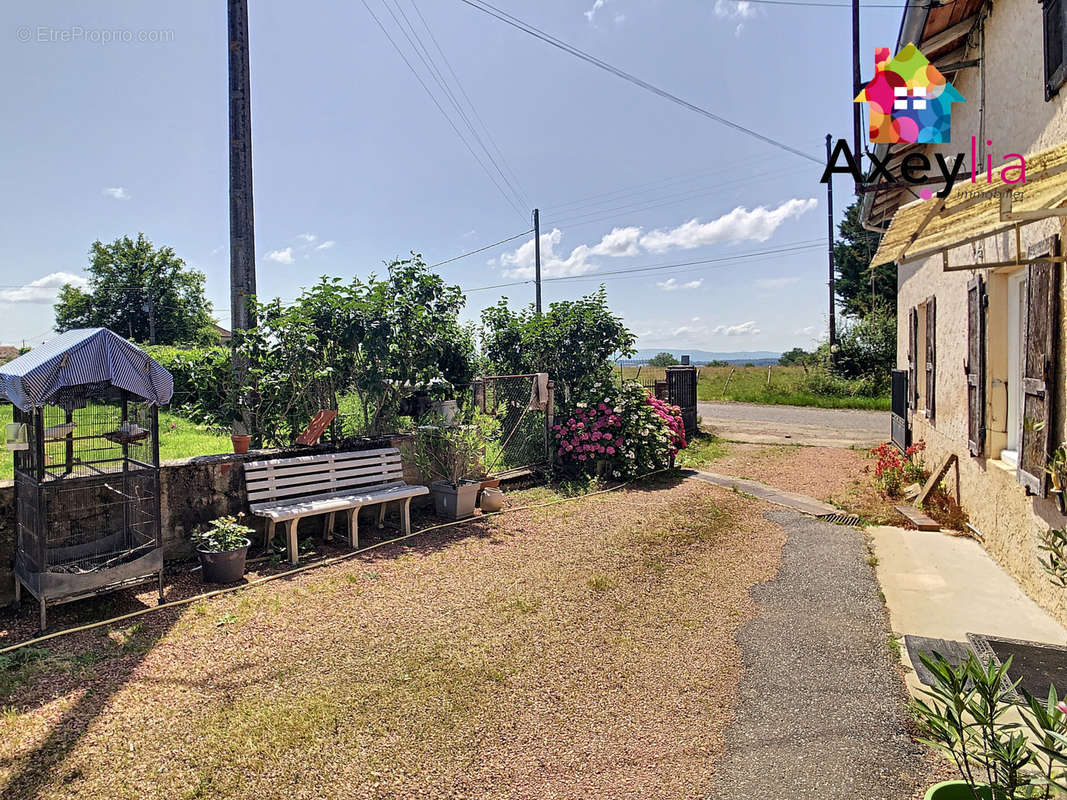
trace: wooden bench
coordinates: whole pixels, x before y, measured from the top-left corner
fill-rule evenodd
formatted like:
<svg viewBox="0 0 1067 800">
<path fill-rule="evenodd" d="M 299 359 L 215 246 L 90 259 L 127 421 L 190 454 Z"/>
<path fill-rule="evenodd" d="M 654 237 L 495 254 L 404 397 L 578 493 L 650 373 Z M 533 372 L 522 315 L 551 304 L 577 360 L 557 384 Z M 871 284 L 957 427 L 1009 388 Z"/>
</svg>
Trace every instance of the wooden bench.
<svg viewBox="0 0 1067 800">
<path fill-rule="evenodd" d="M 266 542 L 270 542 L 279 523 L 284 527 L 291 564 L 298 564 L 297 528 L 300 518 L 327 514 L 324 539 L 332 534 L 335 516 L 339 512 L 347 513 L 349 544 L 358 549 L 358 511 L 362 506 L 379 505 L 378 527 L 382 527 L 387 503 L 400 502 L 402 534 L 410 533 L 410 502 L 412 498 L 430 493 L 428 487 L 407 485 L 404 481 L 400 453 L 394 448 L 312 455 L 245 463 L 245 477 L 251 513 L 268 519 Z"/>
</svg>

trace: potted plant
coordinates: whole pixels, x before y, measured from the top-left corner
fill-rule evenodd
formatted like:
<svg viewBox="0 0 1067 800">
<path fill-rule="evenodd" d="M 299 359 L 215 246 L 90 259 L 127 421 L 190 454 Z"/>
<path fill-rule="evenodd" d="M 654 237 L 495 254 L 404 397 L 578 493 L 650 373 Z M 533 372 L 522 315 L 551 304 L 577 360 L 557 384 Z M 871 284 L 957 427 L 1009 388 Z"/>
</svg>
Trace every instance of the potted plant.
<svg viewBox="0 0 1067 800">
<path fill-rule="evenodd" d="M 418 429 L 415 450 L 415 461 L 421 472 L 432 481 L 430 487 L 434 499 L 436 514 L 449 519 L 462 519 L 473 515 L 478 493 L 481 487 L 480 480 L 472 478 L 481 474 L 482 439 L 478 427 L 473 425 L 456 425 L 452 426 L 424 426 Z"/>
<path fill-rule="evenodd" d="M 213 520 L 205 530 L 195 532 L 192 537 L 201 562 L 205 582 L 225 584 L 239 581 L 244 573 L 252 529 L 240 523 L 239 519 L 243 514 L 237 516 L 224 516 Z"/>
<path fill-rule="evenodd" d="M 231 435 L 231 439 L 235 454 L 244 454 L 248 452 L 250 447 L 251 437 L 246 431 L 244 424 L 239 421 L 233 421 L 233 431 Z"/>
</svg>

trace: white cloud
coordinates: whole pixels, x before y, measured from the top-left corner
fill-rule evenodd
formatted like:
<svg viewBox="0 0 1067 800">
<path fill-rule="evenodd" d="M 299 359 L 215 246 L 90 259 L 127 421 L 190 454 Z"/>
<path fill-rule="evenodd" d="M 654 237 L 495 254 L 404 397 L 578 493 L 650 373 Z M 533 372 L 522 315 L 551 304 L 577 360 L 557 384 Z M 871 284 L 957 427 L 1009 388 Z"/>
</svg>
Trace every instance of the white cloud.
<svg viewBox="0 0 1067 800">
<path fill-rule="evenodd" d="M 595 14 L 606 4 L 606 0 L 595 0 L 593 6 L 588 10 L 583 13 L 588 22 L 592 23 Z"/>
<path fill-rule="evenodd" d="M 793 335 L 798 335 L 811 336 L 811 337 L 815 336 L 819 333 L 819 329 L 815 326 L 806 326 L 795 331 Z"/>
<path fill-rule="evenodd" d="M 700 287 L 705 279 L 699 279 L 680 284 L 675 278 L 670 278 L 665 281 L 657 282 L 656 285 L 665 291 L 670 291 L 682 289 L 695 289 Z M 693 318 L 693 321 L 698 321 L 700 318 Z"/>
<path fill-rule="evenodd" d="M 753 284 L 758 288 L 763 289 L 774 290 L 781 289 L 797 283 L 801 280 L 797 277 L 781 277 L 777 278 L 758 279 Z"/>
<path fill-rule="evenodd" d="M 77 287 L 84 287 L 87 282 L 85 278 L 75 274 L 63 272 L 56 272 L 17 288 L 0 290 L 0 301 L 7 302 L 23 302 L 49 304 L 55 302 L 59 290 L 63 285 L 68 284 Z"/>
<path fill-rule="evenodd" d="M 333 240 L 327 240 L 318 245 L 315 249 L 318 250 L 324 250 L 332 248 L 337 243 Z"/>
<path fill-rule="evenodd" d="M 102 189 L 102 193 L 114 199 L 121 200 L 129 199 L 130 195 L 125 188 L 120 186 L 121 187 L 110 187 Z"/>
<path fill-rule="evenodd" d="M 472 229 L 467 232 L 463 234 L 461 238 L 471 238 L 477 235 L 476 229 Z"/>
<path fill-rule="evenodd" d="M 695 218 L 671 230 L 653 230 L 641 237 L 640 244 L 651 252 L 661 253 L 674 248 L 690 249 L 718 243 L 729 243 L 747 240 L 765 241 L 770 238 L 778 227 L 788 219 L 799 216 L 817 206 L 818 202 L 814 197 L 804 200 L 793 198 L 770 210 L 761 206 L 750 211 L 740 206 L 714 220 L 704 223 Z"/>
<path fill-rule="evenodd" d="M 740 38 L 745 26 L 743 22 L 737 24 L 734 31 L 734 38 Z"/>
<path fill-rule="evenodd" d="M 746 19 L 754 17 L 757 13 L 756 6 L 747 0 L 716 0 L 714 7 L 714 12 L 717 17 L 725 19 Z"/>
<path fill-rule="evenodd" d="M 542 277 L 561 277 L 585 274 L 596 270 L 598 266 L 589 260 L 595 256 L 614 257 L 636 256 L 641 252 L 638 243 L 641 229 L 634 227 L 614 229 L 594 245 L 579 245 L 565 258 L 557 254 L 556 250 L 564 234 L 557 228 L 541 236 Z M 498 259 L 506 276 L 523 279 L 533 278 L 535 274 L 535 263 L 534 242 L 532 238 L 512 252 L 504 252 Z"/>
<path fill-rule="evenodd" d="M 303 234 L 298 234 L 296 238 L 300 239 L 310 244 L 311 243 L 315 242 L 318 238 L 316 234 L 308 233 L 301 233 Z"/>
<path fill-rule="evenodd" d="M 748 321 L 748 322 L 732 325 L 719 325 L 710 330 L 713 335 L 735 336 L 756 335 L 762 332 L 756 326 L 756 321 Z"/>
<path fill-rule="evenodd" d="M 294 263 L 293 252 L 293 247 L 286 247 L 285 249 L 272 251 L 267 254 L 267 259 L 279 263 L 288 265 Z"/>
</svg>

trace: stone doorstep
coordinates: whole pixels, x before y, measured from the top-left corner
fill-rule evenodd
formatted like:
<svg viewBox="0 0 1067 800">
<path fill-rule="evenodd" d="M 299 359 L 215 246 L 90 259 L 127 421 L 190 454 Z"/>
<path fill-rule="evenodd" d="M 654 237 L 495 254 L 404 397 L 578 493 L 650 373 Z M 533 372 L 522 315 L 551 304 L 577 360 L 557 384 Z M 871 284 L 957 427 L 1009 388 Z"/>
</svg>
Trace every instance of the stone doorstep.
<svg viewBox="0 0 1067 800">
<path fill-rule="evenodd" d="M 840 509 L 807 496 L 786 491 L 758 482 L 700 470 L 682 470 L 688 477 L 705 481 L 724 488 L 735 489 L 763 500 L 814 516 L 841 513 Z"/>
</svg>

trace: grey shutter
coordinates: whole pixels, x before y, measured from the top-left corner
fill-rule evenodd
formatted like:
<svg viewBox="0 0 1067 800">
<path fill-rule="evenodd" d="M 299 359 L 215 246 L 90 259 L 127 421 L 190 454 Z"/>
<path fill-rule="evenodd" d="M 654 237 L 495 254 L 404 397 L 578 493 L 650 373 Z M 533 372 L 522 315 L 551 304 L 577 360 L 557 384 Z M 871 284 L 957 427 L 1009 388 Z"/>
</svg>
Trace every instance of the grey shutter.
<svg viewBox="0 0 1067 800">
<path fill-rule="evenodd" d="M 1026 330 L 1023 351 L 1023 370 L 1022 405 L 1023 421 L 1018 470 L 1018 481 L 1031 492 L 1043 498 L 1046 494 L 1046 466 L 1048 461 L 1052 431 L 1052 414 L 1054 382 L 1054 347 L 1057 329 L 1058 266 L 1055 262 L 1039 262 L 1029 265 L 1027 293 Z M 1059 238 L 1054 236 L 1028 248 L 1028 258 L 1034 258 L 1047 255 L 1059 255 Z"/>
<path fill-rule="evenodd" d="M 936 398 L 936 297 L 932 296 L 926 300 L 926 373 L 925 377 L 926 383 L 925 413 L 931 424 L 935 424 Z"/>
<path fill-rule="evenodd" d="M 967 381 L 968 421 L 968 441 L 970 455 L 976 457 L 984 455 L 986 434 L 985 415 L 986 338 L 985 323 L 986 296 L 985 283 L 980 275 L 968 283 L 968 339 L 967 360 L 965 366 Z"/>
<path fill-rule="evenodd" d="M 909 310 L 908 325 L 908 366 L 907 407 L 914 411 L 917 406 L 918 388 L 917 355 L 918 316 L 917 309 L 913 307 Z"/>
</svg>

